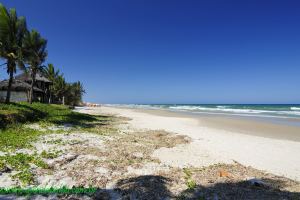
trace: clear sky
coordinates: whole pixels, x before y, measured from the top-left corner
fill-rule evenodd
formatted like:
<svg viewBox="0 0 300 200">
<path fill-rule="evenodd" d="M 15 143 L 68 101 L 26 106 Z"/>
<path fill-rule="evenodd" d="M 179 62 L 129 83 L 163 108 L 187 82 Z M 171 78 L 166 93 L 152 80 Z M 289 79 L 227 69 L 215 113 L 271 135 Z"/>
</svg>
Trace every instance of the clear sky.
<svg viewBox="0 0 300 200">
<path fill-rule="evenodd" d="M 6 6 L 16 8 L 19 15 L 24 15 L 27 19 L 28 27 L 36 29 L 48 40 L 48 48 L 49 54 L 47 62 L 52 63 L 62 71 L 68 81 L 82 80 L 87 92 L 83 100 L 102 103 L 300 103 L 300 0 L 268 0 L 238 0 L 234 1 L 228 0 L 107 0 L 40 0 L 0 0 Z M 5 71 L 0 70 L 0 78 L 6 78 Z"/>
</svg>

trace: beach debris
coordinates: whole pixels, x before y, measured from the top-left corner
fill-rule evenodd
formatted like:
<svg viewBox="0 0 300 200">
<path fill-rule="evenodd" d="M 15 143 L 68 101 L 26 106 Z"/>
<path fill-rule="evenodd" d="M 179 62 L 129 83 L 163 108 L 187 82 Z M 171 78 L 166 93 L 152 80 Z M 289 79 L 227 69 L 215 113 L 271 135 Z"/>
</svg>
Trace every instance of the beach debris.
<svg viewBox="0 0 300 200">
<path fill-rule="evenodd" d="M 219 171 L 219 177 L 227 177 L 225 178 L 230 177 L 230 173 L 227 171 L 222 169 L 222 170 Z"/>
<path fill-rule="evenodd" d="M 0 175 L 3 173 L 8 173 L 12 171 L 12 167 L 7 164 L 5 165 L 1 168 L 0 169 Z"/>
<path fill-rule="evenodd" d="M 67 154 L 62 156 L 61 156 L 55 159 L 48 161 L 48 165 L 51 167 L 53 167 L 58 164 L 58 165 L 62 165 L 70 162 L 74 160 L 79 156 L 75 154 Z"/>
<path fill-rule="evenodd" d="M 38 167 L 38 166 L 32 163 L 29 163 L 31 169 L 37 169 Z"/>
<path fill-rule="evenodd" d="M 143 158 L 144 154 L 143 156 L 143 153 L 139 152 L 134 152 L 133 155 L 134 157 L 139 158 Z"/>
<path fill-rule="evenodd" d="M 155 173 L 156 171 L 167 172 L 171 169 L 169 168 L 171 167 L 164 165 L 158 163 L 150 162 L 145 164 L 141 167 L 137 168 L 131 167 L 133 166 L 128 166 L 127 169 L 127 174 L 144 175 L 150 175 Z"/>
<path fill-rule="evenodd" d="M 95 168 L 94 171 L 100 174 L 106 174 L 110 171 L 108 169 L 101 167 L 97 167 L 99 168 Z"/>
<path fill-rule="evenodd" d="M 260 179 L 255 178 L 251 178 L 249 179 L 248 180 L 248 181 L 251 185 L 259 187 L 266 187 L 269 185 Z"/>
</svg>

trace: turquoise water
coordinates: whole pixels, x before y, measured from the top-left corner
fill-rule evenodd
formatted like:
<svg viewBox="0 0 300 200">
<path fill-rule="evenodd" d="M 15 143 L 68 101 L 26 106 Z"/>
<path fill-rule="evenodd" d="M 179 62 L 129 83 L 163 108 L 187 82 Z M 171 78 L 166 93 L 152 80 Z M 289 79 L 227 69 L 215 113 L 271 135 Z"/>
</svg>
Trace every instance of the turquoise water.
<svg viewBox="0 0 300 200">
<path fill-rule="evenodd" d="M 160 109 L 165 109 L 175 111 L 182 111 L 196 113 L 216 114 L 246 116 L 266 117 L 281 118 L 300 118 L 300 104 L 127 104 L 125 105 L 119 105 L 122 106 L 136 108 Z"/>
</svg>

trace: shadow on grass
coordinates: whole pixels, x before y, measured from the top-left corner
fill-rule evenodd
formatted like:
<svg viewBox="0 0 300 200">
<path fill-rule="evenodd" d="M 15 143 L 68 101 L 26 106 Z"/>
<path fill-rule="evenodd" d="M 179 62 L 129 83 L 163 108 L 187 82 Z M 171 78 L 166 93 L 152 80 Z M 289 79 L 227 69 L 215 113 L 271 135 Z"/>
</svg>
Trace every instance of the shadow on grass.
<svg viewBox="0 0 300 200">
<path fill-rule="evenodd" d="M 59 125 L 69 124 L 81 126 L 85 128 L 91 128 L 97 126 L 107 125 L 110 120 L 111 116 L 97 116 L 80 113 L 74 112 L 70 109 L 64 106 L 58 105 L 42 104 L 36 103 L 32 104 L 22 103 L 12 103 L 8 104 L 0 104 L 0 129 L 4 129 L 15 125 L 16 124 L 21 124 L 31 122 L 38 122 L 40 121 L 47 122 Z"/>
<path fill-rule="evenodd" d="M 54 124 L 61 125 L 70 124 L 74 126 L 79 126 L 83 128 L 92 128 L 97 126 L 101 126 L 108 125 L 111 120 L 111 116 L 99 115 L 90 115 L 81 113 L 71 112 L 70 113 L 58 115 L 53 116 L 48 118 L 49 122 L 50 122 Z"/>
<path fill-rule="evenodd" d="M 1 108 L 2 112 L 0 114 L 0 129 L 4 129 L 10 125 L 17 123 L 21 123 L 37 121 L 47 116 L 47 114 L 33 107 L 27 106 L 29 105 L 15 103 L 11 103 L 9 104 L 1 104 Z"/>
<path fill-rule="evenodd" d="M 251 200 L 268 199 L 272 200 L 279 199 L 300 199 L 300 192 L 291 192 L 279 190 L 278 186 L 285 187 L 283 182 L 266 179 L 263 180 L 269 184 L 269 186 L 254 186 L 246 181 L 237 182 L 219 183 L 213 184 L 210 186 L 202 186 L 200 185 L 193 189 L 186 190 L 177 195 L 173 195 L 171 191 L 167 188 L 171 180 L 162 176 L 146 175 L 148 176 L 140 176 L 121 180 L 116 183 L 116 189 L 112 190 L 102 189 L 99 188 L 93 195 L 89 195 L 91 199 L 97 199 L 101 200 L 112 199 L 132 199 L 149 200 L 172 199 L 192 199 L 199 200 L 204 199 L 235 200 Z M 59 194 L 56 199 L 83 199 L 82 195 L 67 195 Z M 10 195 L 6 196 L 0 196 L 0 198 L 6 200 L 13 199 L 14 195 Z"/>
</svg>

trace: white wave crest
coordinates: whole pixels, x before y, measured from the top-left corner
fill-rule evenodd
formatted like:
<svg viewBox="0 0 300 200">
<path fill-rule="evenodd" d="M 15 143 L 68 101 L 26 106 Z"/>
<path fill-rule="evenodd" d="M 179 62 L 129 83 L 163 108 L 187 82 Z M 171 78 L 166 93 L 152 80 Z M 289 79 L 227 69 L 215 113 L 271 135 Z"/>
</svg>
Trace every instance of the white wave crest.
<svg viewBox="0 0 300 200">
<path fill-rule="evenodd" d="M 292 111 L 280 111 L 264 110 L 246 109 L 229 108 L 225 106 L 218 106 L 215 108 L 206 107 L 200 106 L 171 106 L 170 109 L 180 110 L 195 111 L 206 111 L 210 112 L 229 113 L 248 114 L 262 114 L 289 115 L 295 115 L 300 116 L 300 108 L 296 112 L 296 109 Z"/>
<path fill-rule="evenodd" d="M 292 107 L 289 109 L 298 111 L 299 110 L 300 112 L 300 107 Z"/>
<path fill-rule="evenodd" d="M 226 108 L 229 108 L 231 106 L 217 106 L 217 108 L 222 108 L 220 109 L 224 108 L 222 109 Z"/>
</svg>

